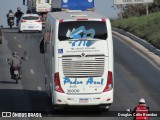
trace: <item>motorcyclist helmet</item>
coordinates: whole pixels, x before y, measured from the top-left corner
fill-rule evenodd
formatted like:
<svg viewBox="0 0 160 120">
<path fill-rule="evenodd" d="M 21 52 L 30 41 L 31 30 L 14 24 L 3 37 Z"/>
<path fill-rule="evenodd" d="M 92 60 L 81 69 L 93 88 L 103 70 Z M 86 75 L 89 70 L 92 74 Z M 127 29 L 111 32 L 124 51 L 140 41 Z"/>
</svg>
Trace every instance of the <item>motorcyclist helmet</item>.
<svg viewBox="0 0 160 120">
<path fill-rule="evenodd" d="M 19 7 L 16 9 L 20 11 L 22 9 Z"/>
<path fill-rule="evenodd" d="M 15 50 L 12 54 L 13 56 L 17 55 L 17 52 Z"/>
<path fill-rule="evenodd" d="M 12 10 L 9 10 L 9 13 L 12 13 Z"/>
<path fill-rule="evenodd" d="M 145 104 L 145 99 L 143 98 L 142 97 L 139 101 L 140 104 Z"/>
</svg>

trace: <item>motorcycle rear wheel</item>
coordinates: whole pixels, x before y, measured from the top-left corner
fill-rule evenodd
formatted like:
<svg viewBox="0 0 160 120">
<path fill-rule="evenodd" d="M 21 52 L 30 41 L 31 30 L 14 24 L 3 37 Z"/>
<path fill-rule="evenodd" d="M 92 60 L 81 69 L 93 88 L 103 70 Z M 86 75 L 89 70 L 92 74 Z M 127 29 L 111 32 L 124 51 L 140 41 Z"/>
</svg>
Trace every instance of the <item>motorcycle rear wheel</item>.
<svg viewBox="0 0 160 120">
<path fill-rule="evenodd" d="M 18 84 L 18 79 L 16 79 L 16 84 Z"/>
<path fill-rule="evenodd" d="M 10 25 L 10 28 L 12 28 L 12 25 Z"/>
</svg>

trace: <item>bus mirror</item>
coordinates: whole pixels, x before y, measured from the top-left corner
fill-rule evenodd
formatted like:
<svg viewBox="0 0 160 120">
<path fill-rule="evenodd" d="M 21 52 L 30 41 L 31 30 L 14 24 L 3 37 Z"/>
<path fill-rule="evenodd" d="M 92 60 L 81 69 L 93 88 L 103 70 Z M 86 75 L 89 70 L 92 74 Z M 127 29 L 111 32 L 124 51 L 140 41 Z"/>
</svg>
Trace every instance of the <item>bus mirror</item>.
<svg viewBox="0 0 160 120">
<path fill-rule="evenodd" d="M 44 38 L 42 38 L 40 42 L 40 47 L 39 45 L 40 49 L 40 53 L 43 54 L 45 53 L 44 46 Z"/>
</svg>

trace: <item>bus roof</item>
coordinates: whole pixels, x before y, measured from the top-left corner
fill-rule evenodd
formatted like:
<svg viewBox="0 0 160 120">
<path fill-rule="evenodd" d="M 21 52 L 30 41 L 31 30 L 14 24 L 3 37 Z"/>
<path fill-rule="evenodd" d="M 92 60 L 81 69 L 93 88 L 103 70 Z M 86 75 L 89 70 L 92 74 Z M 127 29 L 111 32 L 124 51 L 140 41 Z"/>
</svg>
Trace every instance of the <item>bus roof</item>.
<svg viewBox="0 0 160 120">
<path fill-rule="evenodd" d="M 50 12 L 49 14 L 55 18 L 55 19 L 60 20 L 65 20 L 80 19 L 98 19 L 107 18 L 95 12 L 91 11 L 64 11 L 62 12 Z"/>
</svg>

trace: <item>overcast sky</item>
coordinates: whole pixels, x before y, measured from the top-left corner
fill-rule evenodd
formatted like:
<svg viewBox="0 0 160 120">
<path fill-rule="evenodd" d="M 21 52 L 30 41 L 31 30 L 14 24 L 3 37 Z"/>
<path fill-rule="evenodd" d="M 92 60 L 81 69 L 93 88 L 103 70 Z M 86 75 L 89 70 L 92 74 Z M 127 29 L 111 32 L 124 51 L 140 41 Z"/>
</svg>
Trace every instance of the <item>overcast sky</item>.
<svg viewBox="0 0 160 120">
<path fill-rule="evenodd" d="M 0 25 L 3 25 L 5 28 L 7 24 L 6 19 L 6 14 L 8 13 L 9 9 L 13 9 L 12 10 L 15 14 L 17 7 L 21 7 L 23 12 L 25 13 L 27 8 L 26 6 L 23 6 L 22 2 L 24 1 L 22 0 L 0 0 Z M 105 16 L 106 17 L 111 18 L 115 18 L 117 17 L 117 13 L 118 11 L 113 9 L 112 7 L 113 5 L 113 0 L 95 0 L 95 10 L 99 13 Z"/>
</svg>

